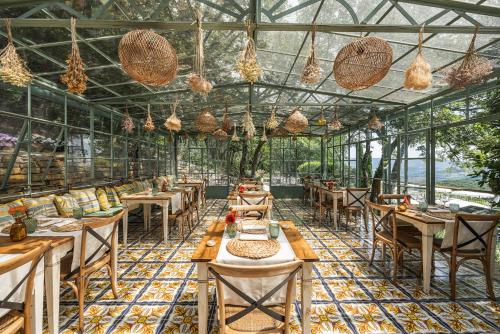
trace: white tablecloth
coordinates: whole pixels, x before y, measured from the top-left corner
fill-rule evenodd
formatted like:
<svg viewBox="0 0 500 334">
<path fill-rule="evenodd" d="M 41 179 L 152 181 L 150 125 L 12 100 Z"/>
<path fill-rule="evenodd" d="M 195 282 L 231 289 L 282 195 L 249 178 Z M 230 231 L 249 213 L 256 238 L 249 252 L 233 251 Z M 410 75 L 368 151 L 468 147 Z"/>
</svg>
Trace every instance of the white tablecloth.
<svg viewBox="0 0 500 334">
<path fill-rule="evenodd" d="M 180 193 L 175 193 L 172 197 L 170 203 L 171 201 L 171 207 L 173 214 L 182 208 L 182 194 Z"/>
<path fill-rule="evenodd" d="M 28 273 L 31 266 L 31 261 L 21 266 L 0 276 L 0 300 L 4 300 L 6 297 L 14 288 Z M 25 282 L 8 301 L 11 302 L 24 302 L 25 291 L 26 287 L 26 280 Z M 0 263 L 3 263 L 22 254 L 0 254 Z M 36 269 L 37 275 L 43 274 L 44 266 L 44 261 L 42 257 Z M 0 318 L 7 313 L 11 310 L 7 309 L 0 308 Z"/>
<path fill-rule="evenodd" d="M 234 256 L 227 251 L 227 243 L 231 240 L 224 234 L 218 254 L 216 258 L 216 262 L 220 263 L 236 265 L 247 265 L 252 266 L 277 264 L 289 262 L 295 260 L 295 254 L 281 228 L 278 240 L 281 246 L 278 253 L 271 257 L 256 260 Z M 249 279 L 233 278 L 227 280 L 245 294 L 256 300 L 262 297 L 285 279 L 289 275 L 282 275 L 270 278 L 255 278 Z M 227 287 L 226 286 L 224 292 L 225 303 L 236 305 L 247 305 L 249 304 Z M 286 284 L 266 302 L 265 305 L 285 302 L 286 292 Z"/>
</svg>

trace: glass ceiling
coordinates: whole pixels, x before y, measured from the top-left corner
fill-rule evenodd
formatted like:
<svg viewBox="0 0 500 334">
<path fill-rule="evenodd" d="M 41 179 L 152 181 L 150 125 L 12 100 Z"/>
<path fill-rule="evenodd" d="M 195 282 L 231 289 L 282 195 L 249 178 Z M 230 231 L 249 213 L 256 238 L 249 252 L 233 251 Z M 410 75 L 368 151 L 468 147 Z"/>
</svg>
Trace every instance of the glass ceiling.
<svg viewBox="0 0 500 334">
<path fill-rule="evenodd" d="M 211 106 L 218 117 L 222 118 L 224 103 L 229 103 L 230 115 L 240 123 L 245 109 L 251 103 L 254 123 L 260 127 L 274 106 L 278 107 L 278 115 L 285 117 L 294 106 L 301 106 L 310 121 L 319 118 L 321 105 L 325 106 L 327 120 L 331 119 L 333 110 L 338 108 L 343 124 L 354 124 L 368 117 L 370 109 L 397 110 L 429 99 L 447 91 L 447 86 L 442 80 L 442 70 L 463 58 L 474 26 L 481 27 L 475 44 L 480 54 L 490 59 L 496 68 L 492 78 L 497 76 L 500 56 L 500 0 L 473 1 L 440 0 L 429 6 L 430 1 L 404 0 L 166 0 L 147 1 L 101 0 L 87 1 L 87 8 L 72 8 L 63 1 L 7 1 L 0 3 L 0 18 L 13 18 L 13 34 L 17 47 L 38 80 L 47 81 L 63 90 L 59 77 L 65 70 L 65 61 L 70 49 L 69 22 L 60 22 L 74 16 L 81 20 L 94 20 L 96 27 L 89 25 L 78 29 L 80 52 L 87 68 L 86 72 L 90 79 L 84 96 L 90 101 L 123 111 L 126 105 L 133 116 L 143 118 L 150 102 L 155 119 L 160 121 L 170 113 L 169 103 L 180 100 L 179 110 L 186 129 L 202 106 Z M 188 88 L 185 81 L 192 68 L 194 56 L 194 30 L 175 27 L 157 31 L 167 38 L 177 51 L 179 65 L 177 78 L 169 86 L 158 88 L 145 86 L 132 80 L 122 71 L 117 52 L 120 37 L 133 28 L 124 28 L 123 21 L 147 21 L 163 23 L 194 22 L 194 8 L 200 8 L 204 14 L 205 36 L 206 77 L 215 87 L 206 99 L 194 94 Z M 349 91 L 337 85 L 332 74 L 333 60 L 340 49 L 360 36 L 359 26 L 367 28 L 360 34 L 380 37 L 389 42 L 393 51 L 393 65 L 385 78 L 370 88 L 359 91 Z M 264 71 L 260 81 L 251 86 L 242 80 L 234 70 L 234 64 L 245 43 L 243 23 L 247 18 L 257 23 L 256 38 L 258 60 Z M 436 33 L 424 33 L 424 56 L 435 72 L 432 87 L 422 91 L 407 90 L 402 87 L 405 70 L 415 57 L 418 38 L 416 29 L 424 23 L 428 30 L 435 28 Z M 315 85 L 304 85 L 298 80 L 310 47 L 310 25 L 315 19 L 321 31 L 317 33 L 317 53 L 323 73 L 322 81 Z M 6 33 L 0 29 L 0 46 L 4 46 Z M 459 33 L 461 28 L 468 28 L 467 33 Z"/>
</svg>

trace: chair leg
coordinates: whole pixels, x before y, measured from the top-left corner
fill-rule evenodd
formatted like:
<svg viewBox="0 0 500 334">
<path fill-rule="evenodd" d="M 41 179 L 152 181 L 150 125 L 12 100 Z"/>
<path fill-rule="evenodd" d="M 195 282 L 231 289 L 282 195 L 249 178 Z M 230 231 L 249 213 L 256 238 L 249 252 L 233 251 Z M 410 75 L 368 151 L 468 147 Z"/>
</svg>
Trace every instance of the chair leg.
<svg viewBox="0 0 500 334">
<path fill-rule="evenodd" d="M 106 266 L 107 267 L 111 281 L 111 288 L 115 299 L 118 299 L 118 296 L 116 284 L 115 285 L 116 280 L 115 278 L 117 274 L 112 268 L 110 264 Z"/>
<path fill-rule="evenodd" d="M 85 332 L 84 331 L 84 308 L 85 288 L 86 284 L 85 283 L 85 278 L 83 277 L 79 279 L 78 284 L 78 293 L 79 313 L 79 320 L 78 327 L 81 333 Z"/>
<path fill-rule="evenodd" d="M 377 243 L 378 243 L 378 239 L 374 239 L 373 245 L 371 246 L 373 246 L 371 256 L 369 264 L 371 266 L 373 262 L 376 249 Z"/>
<path fill-rule="evenodd" d="M 396 283 L 397 281 L 398 269 L 398 265 L 399 259 L 398 252 L 399 250 L 397 246 L 393 247 L 393 268 L 393 283 Z"/>
<path fill-rule="evenodd" d="M 449 271 L 450 269 L 449 276 L 450 286 L 451 292 L 450 300 L 455 301 L 456 297 L 456 277 L 457 269 L 456 258 L 452 257 L 450 262 L 450 266 Z"/>
<path fill-rule="evenodd" d="M 386 245 L 387 244 L 383 243 L 382 248 L 382 262 L 385 267 L 386 253 Z"/>
<path fill-rule="evenodd" d="M 481 260 L 481 261 L 483 265 L 483 269 L 485 273 L 486 282 L 487 292 L 491 300 L 495 301 L 495 296 L 494 292 L 492 279 L 489 259 L 486 258 Z"/>
</svg>

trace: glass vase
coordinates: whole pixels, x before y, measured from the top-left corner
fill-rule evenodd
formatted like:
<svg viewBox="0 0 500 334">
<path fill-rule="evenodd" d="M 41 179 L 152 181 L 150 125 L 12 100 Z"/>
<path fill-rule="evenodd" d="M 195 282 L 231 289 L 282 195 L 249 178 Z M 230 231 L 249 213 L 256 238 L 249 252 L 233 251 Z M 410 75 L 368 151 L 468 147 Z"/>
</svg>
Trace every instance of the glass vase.
<svg viewBox="0 0 500 334">
<path fill-rule="evenodd" d="M 230 224 L 226 225 L 226 232 L 229 238 L 231 238 L 231 239 L 235 237 L 237 233 L 237 228 L 236 223 L 232 223 L 234 224 Z"/>
<path fill-rule="evenodd" d="M 20 241 L 26 238 L 27 236 L 27 231 L 26 226 L 22 220 L 21 218 L 16 218 L 14 223 L 11 225 L 10 232 L 10 240 L 14 242 Z"/>
<path fill-rule="evenodd" d="M 35 217 L 29 216 L 24 220 L 25 227 L 26 225 L 27 234 L 31 234 L 35 232 L 37 228 L 38 224 L 38 220 Z"/>
</svg>

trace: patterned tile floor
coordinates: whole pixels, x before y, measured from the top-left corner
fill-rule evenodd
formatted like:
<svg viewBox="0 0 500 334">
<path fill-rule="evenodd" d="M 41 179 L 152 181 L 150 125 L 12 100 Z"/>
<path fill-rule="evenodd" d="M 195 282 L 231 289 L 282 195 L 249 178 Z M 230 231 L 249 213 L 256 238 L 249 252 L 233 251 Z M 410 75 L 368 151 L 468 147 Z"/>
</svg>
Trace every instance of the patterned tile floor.
<svg viewBox="0 0 500 334">
<path fill-rule="evenodd" d="M 500 304 L 489 301 L 486 297 L 483 277 L 474 265 L 464 265 L 459 273 L 457 302 L 449 302 L 447 264 L 437 257 L 431 292 L 426 295 L 420 288 L 417 276 L 420 266 L 417 255 L 405 254 L 405 264 L 399 273 L 400 279 L 397 287 L 384 277 L 388 272 L 381 263 L 379 253 L 373 266 L 368 265 L 370 250 L 370 238 L 363 231 L 351 225 L 349 231 L 333 231 L 325 227 L 311 226 L 312 211 L 299 200 L 276 200 L 273 209 L 273 218 L 293 220 L 322 260 L 315 265 L 313 287 L 313 333 L 500 333 Z M 154 230 L 144 234 L 142 222 L 132 223 L 130 233 L 132 242 L 127 251 L 121 247 L 119 257 L 119 300 L 113 299 L 106 273 L 102 272 L 95 274 L 87 290 L 85 312 L 85 333 L 197 333 L 197 288 L 195 266 L 190 263 L 190 256 L 204 234 L 206 227 L 212 220 L 224 216 L 228 203 L 224 200 L 210 200 L 202 215 L 202 221 L 184 243 L 175 238 L 165 246 L 160 240 L 159 216 L 155 217 Z M 77 303 L 69 287 L 61 286 L 61 333 L 75 333 L 77 322 Z M 210 328 L 216 333 L 214 293 L 215 289 L 212 283 L 210 290 Z M 300 333 L 300 318 L 295 311 L 291 333 Z M 495 283 L 496 296 L 500 296 L 500 282 L 498 274 Z M 294 304 L 295 310 L 300 310 L 300 301 Z"/>
</svg>

